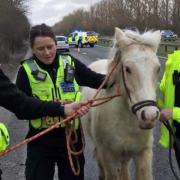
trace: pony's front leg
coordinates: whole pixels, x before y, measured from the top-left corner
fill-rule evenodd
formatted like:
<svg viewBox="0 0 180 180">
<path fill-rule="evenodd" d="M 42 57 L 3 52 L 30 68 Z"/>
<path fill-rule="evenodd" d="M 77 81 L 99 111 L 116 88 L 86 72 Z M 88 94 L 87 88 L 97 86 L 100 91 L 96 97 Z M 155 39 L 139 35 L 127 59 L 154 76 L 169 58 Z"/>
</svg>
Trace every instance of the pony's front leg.
<svg viewBox="0 0 180 180">
<path fill-rule="evenodd" d="M 97 148 L 94 149 L 94 153 L 93 157 L 96 159 L 99 172 L 99 180 L 105 180 L 105 178 L 104 169 L 102 164 L 103 164 L 101 161 L 101 159 L 99 155 L 98 157 Z"/>
<path fill-rule="evenodd" d="M 136 171 L 136 180 L 153 180 L 152 171 L 152 155 L 153 157 L 152 149 L 150 148 L 148 148 L 144 150 L 136 155 L 135 156 L 134 161 L 135 159 Z"/>
<path fill-rule="evenodd" d="M 103 151 L 101 150 L 99 154 L 99 149 L 96 149 L 96 157 L 98 165 L 101 178 L 100 180 L 118 180 L 118 170 L 117 172 L 118 167 L 113 159 L 113 158 L 108 152 L 103 150 Z"/>
<path fill-rule="evenodd" d="M 118 180 L 130 180 L 129 173 L 129 160 L 125 161 L 122 161 L 120 167 L 118 169 Z"/>
<path fill-rule="evenodd" d="M 98 162 L 99 164 L 98 163 L 99 168 L 99 172 L 100 172 L 99 180 L 118 180 L 117 171 L 117 166 L 113 166 L 115 165 L 111 162 L 109 161 L 107 161 L 104 159 Z"/>
<path fill-rule="evenodd" d="M 115 162 L 117 161 L 115 160 L 112 162 L 108 161 L 110 162 L 104 166 L 104 168 L 105 180 L 130 180 L 128 168 L 129 166 L 129 160 L 121 162 L 119 166 L 119 163 Z"/>
</svg>

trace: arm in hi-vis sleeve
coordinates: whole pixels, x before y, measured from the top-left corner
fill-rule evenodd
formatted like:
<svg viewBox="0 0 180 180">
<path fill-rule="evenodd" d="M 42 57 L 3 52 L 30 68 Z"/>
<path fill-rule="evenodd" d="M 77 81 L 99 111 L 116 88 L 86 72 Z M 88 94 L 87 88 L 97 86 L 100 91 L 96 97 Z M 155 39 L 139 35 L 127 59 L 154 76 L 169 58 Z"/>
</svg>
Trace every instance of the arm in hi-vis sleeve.
<svg viewBox="0 0 180 180">
<path fill-rule="evenodd" d="M 180 108 L 178 107 L 174 107 L 173 110 L 172 119 L 173 119 L 179 122 L 180 124 Z"/>
</svg>

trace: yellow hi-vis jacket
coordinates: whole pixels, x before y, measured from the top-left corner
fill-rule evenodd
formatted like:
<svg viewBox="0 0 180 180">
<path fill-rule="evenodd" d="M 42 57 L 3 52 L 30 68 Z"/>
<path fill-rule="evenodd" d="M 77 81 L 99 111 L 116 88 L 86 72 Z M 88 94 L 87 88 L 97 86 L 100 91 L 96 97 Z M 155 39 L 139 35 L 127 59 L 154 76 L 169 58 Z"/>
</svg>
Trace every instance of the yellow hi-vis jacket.
<svg viewBox="0 0 180 180">
<path fill-rule="evenodd" d="M 178 50 L 173 53 L 168 55 L 168 59 L 166 63 L 164 74 L 160 84 L 160 93 L 162 93 L 160 97 L 159 103 L 160 107 L 165 108 L 171 108 L 173 112 L 172 115 L 172 119 L 170 122 L 171 126 L 173 126 L 172 120 L 174 120 L 180 123 L 180 108 L 178 107 L 174 107 L 175 97 L 175 87 L 173 83 L 173 76 L 174 70 L 178 70 L 180 73 L 180 50 Z M 164 148 L 168 148 L 169 146 L 169 133 L 165 126 L 162 123 L 161 128 L 161 134 L 159 142 Z"/>
<path fill-rule="evenodd" d="M 10 141 L 10 138 L 9 133 L 6 127 L 3 123 L 0 123 L 0 153 L 1 153 L 6 150 L 6 149 L 9 145 Z"/>
<path fill-rule="evenodd" d="M 54 85 L 50 76 L 47 72 L 39 67 L 35 60 L 31 59 L 32 60 L 26 60 L 23 64 L 23 66 L 27 74 L 29 80 L 30 86 L 32 90 L 32 94 L 42 100 L 51 101 L 56 101 L 57 99 L 61 101 L 80 101 L 81 97 L 79 90 L 79 87 L 74 77 L 73 83 L 68 83 L 64 81 L 64 70 L 67 63 L 74 67 L 74 63 L 69 55 L 62 55 L 58 57 L 59 65 L 58 70 L 57 68 L 56 84 Z M 32 126 L 33 127 L 37 129 L 46 128 L 50 125 L 54 124 L 55 123 L 61 119 L 60 117 L 49 117 L 47 118 L 43 117 L 41 118 L 35 119 L 30 121 L 30 122 Z M 79 119 L 75 119 L 73 122 L 76 130 L 79 126 Z M 64 125 L 60 126 L 64 128 Z"/>
<path fill-rule="evenodd" d="M 72 42 L 72 37 L 70 37 L 72 36 L 68 37 L 68 44 Z"/>
</svg>

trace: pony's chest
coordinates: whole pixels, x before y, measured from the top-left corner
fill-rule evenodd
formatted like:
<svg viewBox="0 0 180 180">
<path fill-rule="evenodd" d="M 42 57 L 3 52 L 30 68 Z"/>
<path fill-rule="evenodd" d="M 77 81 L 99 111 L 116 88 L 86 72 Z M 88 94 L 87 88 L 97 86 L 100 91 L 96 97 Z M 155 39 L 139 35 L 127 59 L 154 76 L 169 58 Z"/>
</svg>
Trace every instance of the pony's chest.
<svg viewBox="0 0 180 180">
<path fill-rule="evenodd" d="M 113 128 L 112 127 L 112 131 L 110 134 L 111 138 L 109 142 L 109 143 L 112 144 L 114 145 L 112 146 L 115 151 L 118 150 L 122 150 L 122 152 L 127 151 L 125 152 L 130 152 L 132 153 L 137 152 L 146 147 L 151 145 L 152 143 L 152 131 L 150 130 L 140 130 L 136 123 L 132 123 L 132 121 L 130 124 L 121 122 Z"/>
</svg>

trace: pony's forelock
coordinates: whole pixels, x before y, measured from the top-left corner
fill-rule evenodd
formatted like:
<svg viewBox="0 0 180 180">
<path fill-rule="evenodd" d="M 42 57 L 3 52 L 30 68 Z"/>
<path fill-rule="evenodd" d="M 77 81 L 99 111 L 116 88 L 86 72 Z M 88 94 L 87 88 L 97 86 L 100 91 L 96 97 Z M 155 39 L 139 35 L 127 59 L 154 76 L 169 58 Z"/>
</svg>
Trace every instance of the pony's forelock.
<svg viewBox="0 0 180 180">
<path fill-rule="evenodd" d="M 144 34 L 139 34 L 141 33 L 137 31 L 125 30 L 124 31 L 125 35 L 133 41 L 138 43 L 141 44 L 148 46 L 149 46 L 155 51 L 157 51 L 159 44 L 161 40 L 161 38 L 160 31 L 155 31 L 151 30 L 143 33 Z"/>
</svg>

